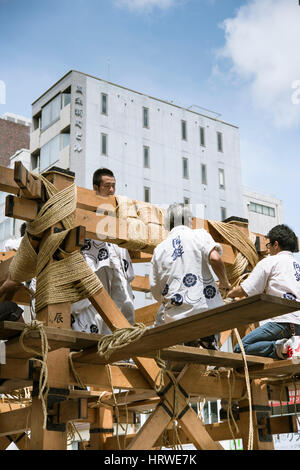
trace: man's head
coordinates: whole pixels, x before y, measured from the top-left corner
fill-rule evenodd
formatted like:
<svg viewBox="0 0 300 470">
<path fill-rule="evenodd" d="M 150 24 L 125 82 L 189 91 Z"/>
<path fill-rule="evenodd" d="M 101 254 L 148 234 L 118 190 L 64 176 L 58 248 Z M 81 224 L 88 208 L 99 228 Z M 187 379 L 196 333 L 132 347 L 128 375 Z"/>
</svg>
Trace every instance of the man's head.
<svg viewBox="0 0 300 470">
<path fill-rule="evenodd" d="M 175 227 L 180 225 L 184 225 L 190 227 L 192 226 L 192 221 L 193 217 L 192 213 L 189 208 L 185 205 L 181 203 L 172 203 L 168 208 L 165 215 L 164 219 L 164 223 L 167 229 L 167 230 L 171 230 Z"/>
<path fill-rule="evenodd" d="M 101 169 L 96 170 L 93 175 L 93 188 L 97 195 L 99 195 L 103 197 L 108 196 L 110 196 L 115 194 L 115 184 L 116 184 L 114 175 L 112 171 L 106 168 L 99 168 Z"/>
<path fill-rule="evenodd" d="M 297 238 L 294 232 L 287 226 L 282 224 L 283 225 L 278 225 L 272 228 L 267 235 L 267 238 L 269 238 L 269 242 L 267 246 L 271 255 L 277 254 L 281 251 L 289 251 L 293 252 L 297 251 Z"/>
</svg>

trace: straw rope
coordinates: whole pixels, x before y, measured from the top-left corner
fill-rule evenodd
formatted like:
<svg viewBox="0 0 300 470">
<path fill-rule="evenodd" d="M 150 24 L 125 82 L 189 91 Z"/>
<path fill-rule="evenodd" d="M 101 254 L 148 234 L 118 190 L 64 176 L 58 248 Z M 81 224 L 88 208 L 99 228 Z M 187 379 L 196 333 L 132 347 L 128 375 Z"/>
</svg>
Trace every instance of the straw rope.
<svg viewBox="0 0 300 470">
<path fill-rule="evenodd" d="M 38 396 L 41 401 L 44 419 L 43 422 L 43 429 L 47 428 L 46 427 L 47 421 L 47 406 L 46 406 L 49 387 L 48 386 L 48 373 L 47 360 L 49 347 L 48 342 L 47 336 L 44 329 L 43 323 L 35 320 L 30 323 L 26 324 L 25 323 L 25 327 L 19 338 L 19 341 L 23 349 L 27 352 L 34 355 L 31 359 L 38 361 L 41 365 L 41 371 L 39 377 L 39 392 Z M 25 345 L 24 340 L 33 331 L 38 331 L 40 336 L 41 342 L 41 350 L 39 351 Z"/>
<path fill-rule="evenodd" d="M 97 351 L 100 356 L 104 356 L 106 360 L 116 351 L 140 339 L 149 328 L 141 323 L 137 323 L 130 327 L 117 329 L 112 334 L 108 335 L 104 335 L 98 342 Z"/>
<path fill-rule="evenodd" d="M 76 186 L 72 184 L 61 191 L 57 190 L 51 182 L 40 176 L 45 186 L 49 200 L 45 203 L 34 221 L 27 225 L 27 229 L 19 248 L 10 266 L 11 279 L 19 282 L 30 281 L 33 277 L 37 277 L 36 302 L 36 311 L 40 310 L 47 305 L 66 302 L 72 303 L 93 295 L 100 291 L 103 287 L 98 277 L 89 267 L 79 252 L 67 253 L 59 248 L 61 244 L 70 231 L 74 224 L 74 212 L 76 208 Z M 32 247 L 29 239 L 30 235 L 40 235 L 58 222 L 62 223 L 66 230 L 50 234 L 40 248 L 38 255 Z M 58 249 L 62 258 L 54 263 L 49 263 L 52 257 Z"/>
</svg>

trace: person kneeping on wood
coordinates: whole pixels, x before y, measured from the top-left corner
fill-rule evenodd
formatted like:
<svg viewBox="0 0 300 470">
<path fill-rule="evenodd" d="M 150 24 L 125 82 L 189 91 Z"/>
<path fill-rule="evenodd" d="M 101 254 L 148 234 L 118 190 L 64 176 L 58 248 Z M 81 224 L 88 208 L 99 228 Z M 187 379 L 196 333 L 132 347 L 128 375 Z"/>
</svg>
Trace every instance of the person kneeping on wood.
<svg viewBox="0 0 300 470">
<path fill-rule="evenodd" d="M 297 250 L 297 239 L 295 234 L 287 225 L 277 225 L 271 229 L 267 236 L 269 240 L 267 247 L 270 255 L 259 262 L 255 267 L 246 280 L 242 282 L 240 286 L 234 288 L 226 296 L 232 298 L 252 296 L 258 294 L 264 293 L 290 300 L 300 301 L 300 265 L 292 254 Z M 260 326 L 243 338 L 242 341 L 246 354 L 268 357 L 275 359 L 286 359 L 294 354 L 300 355 L 300 308 L 299 311 L 276 317 L 260 322 Z M 239 345 L 235 345 L 234 352 L 241 353 Z"/>
</svg>

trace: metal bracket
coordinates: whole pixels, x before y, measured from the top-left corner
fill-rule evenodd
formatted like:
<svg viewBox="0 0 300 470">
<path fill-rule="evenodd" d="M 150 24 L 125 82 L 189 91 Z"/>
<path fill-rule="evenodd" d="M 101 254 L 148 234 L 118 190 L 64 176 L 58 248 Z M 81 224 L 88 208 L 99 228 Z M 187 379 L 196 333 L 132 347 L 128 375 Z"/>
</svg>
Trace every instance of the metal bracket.
<svg viewBox="0 0 300 470">
<path fill-rule="evenodd" d="M 260 441 L 263 442 L 272 442 L 273 438 L 272 437 L 270 423 L 270 414 L 267 412 L 256 412 L 256 415 L 258 427 L 258 436 Z"/>
</svg>

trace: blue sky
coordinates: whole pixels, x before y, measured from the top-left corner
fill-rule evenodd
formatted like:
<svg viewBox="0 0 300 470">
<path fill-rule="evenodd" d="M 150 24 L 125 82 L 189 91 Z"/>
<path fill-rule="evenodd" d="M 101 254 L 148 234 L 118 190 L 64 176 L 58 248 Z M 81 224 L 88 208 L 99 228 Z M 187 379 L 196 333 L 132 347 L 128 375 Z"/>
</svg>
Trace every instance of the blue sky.
<svg viewBox="0 0 300 470">
<path fill-rule="evenodd" d="M 75 69 L 183 106 L 198 105 L 222 114 L 224 120 L 240 127 L 242 172 L 244 185 L 258 192 L 272 195 L 283 201 L 284 220 L 300 237 L 300 220 L 298 208 L 300 133 L 300 57 L 297 47 L 300 43 L 300 9 L 298 0 L 58 0 L 0 0 L 0 79 L 6 83 L 6 104 L 0 104 L 0 115 L 7 111 L 31 117 L 31 103 L 43 92 L 70 69 Z"/>
</svg>

